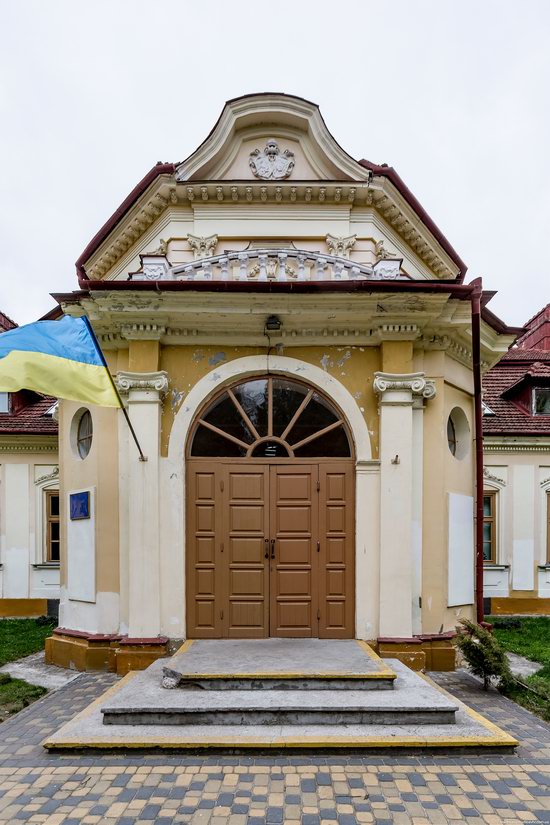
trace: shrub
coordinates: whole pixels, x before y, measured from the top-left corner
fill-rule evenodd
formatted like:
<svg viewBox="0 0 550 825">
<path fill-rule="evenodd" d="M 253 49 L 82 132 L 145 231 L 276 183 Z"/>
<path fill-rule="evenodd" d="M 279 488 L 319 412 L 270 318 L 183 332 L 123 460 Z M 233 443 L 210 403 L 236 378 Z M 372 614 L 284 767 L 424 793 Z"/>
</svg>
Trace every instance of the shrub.
<svg viewBox="0 0 550 825">
<path fill-rule="evenodd" d="M 493 634 L 483 627 L 468 619 L 461 619 L 459 633 L 457 640 L 457 644 L 468 664 L 469 668 L 473 674 L 483 679 L 483 686 L 486 691 L 492 679 L 498 680 L 498 687 L 512 683 L 513 679 L 505 652 L 501 647 Z"/>
</svg>

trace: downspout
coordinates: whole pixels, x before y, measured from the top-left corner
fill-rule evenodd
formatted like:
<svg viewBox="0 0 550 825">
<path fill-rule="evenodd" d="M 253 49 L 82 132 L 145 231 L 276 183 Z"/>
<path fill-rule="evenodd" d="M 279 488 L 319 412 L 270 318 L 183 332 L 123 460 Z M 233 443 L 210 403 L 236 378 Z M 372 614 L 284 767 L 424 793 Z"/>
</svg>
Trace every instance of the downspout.
<svg viewBox="0 0 550 825">
<path fill-rule="evenodd" d="M 484 564 L 483 553 L 483 494 L 484 478 L 483 471 L 482 392 L 481 377 L 480 332 L 482 282 L 479 278 L 472 282 L 473 291 L 471 295 L 472 337 L 472 361 L 474 388 L 475 450 L 475 476 L 476 480 L 475 503 L 475 539 L 476 561 L 475 594 L 477 623 L 484 622 L 483 595 L 483 568 Z"/>
</svg>

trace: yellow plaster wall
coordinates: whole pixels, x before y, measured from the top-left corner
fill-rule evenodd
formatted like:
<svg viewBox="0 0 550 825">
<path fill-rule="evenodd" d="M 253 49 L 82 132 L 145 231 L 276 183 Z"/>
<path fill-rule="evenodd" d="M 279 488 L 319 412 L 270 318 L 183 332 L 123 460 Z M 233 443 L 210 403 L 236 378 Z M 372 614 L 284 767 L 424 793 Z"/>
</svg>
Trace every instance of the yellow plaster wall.
<svg viewBox="0 0 550 825">
<path fill-rule="evenodd" d="M 160 347 L 159 341 L 151 340 L 132 340 L 129 342 L 128 361 L 128 370 L 132 372 L 153 372 L 158 370 Z M 118 357 L 117 364 L 118 369 L 125 369 L 118 365 Z"/>
<path fill-rule="evenodd" d="M 422 624 L 424 633 L 437 633 L 443 625 L 443 631 L 454 629 L 459 615 L 473 617 L 473 606 L 447 607 L 448 577 L 447 552 L 448 514 L 447 496 L 450 492 L 473 496 L 475 475 L 475 458 L 473 440 L 473 397 L 468 393 L 446 382 L 446 377 L 455 375 L 454 367 L 443 351 L 425 353 L 424 366 L 427 375 L 435 380 L 437 392 L 435 398 L 427 402 L 424 413 L 423 552 L 422 583 Z M 462 407 L 468 419 L 472 438 L 468 454 L 461 460 L 456 459 L 448 449 L 446 431 L 448 415 L 455 406 Z"/>
<path fill-rule="evenodd" d="M 83 406 L 77 402 L 60 401 L 59 410 L 60 504 L 61 538 L 61 584 L 67 586 L 67 492 L 95 486 L 96 548 L 96 592 L 119 592 L 119 519 L 117 409 L 89 406 L 92 415 L 93 429 L 92 446 L 87 457 L 83 460 L 76 454 L 71 443 L 71 423 L 74 415 Z"/>
<path fill-rule="evenodd" d="M 382 371 L 389 373 L 400 374 L 409 373 L 413 372 L 413 345 L 412 341 L 384 341 L 381 346 L 382 356 Z"/>
<path fill-rule="evenodd" d="M 372 388 L 374 372 L 380 369 L 380 350 L 376 347 L 330 346 L 326 347 L 313 346 L 285 348 L 283 354 L 323 368 L 346 387 L 356 400 L 369 428 L 374 459 L 378 457 L 378 441 L 379 423 L 377 399 Z M 169 392 L 163 407 L 161 423 L 161 455 L 167 456 L 169 439 L 174 417 L 188 393 L 197 381 L 220 364 L 242 357 L 267 353 L 265 348 L 244 347 L 184 346 L 169 346 L 161 348 L 160 369 L 167 371 L 169 376 Z"/>
</svg>

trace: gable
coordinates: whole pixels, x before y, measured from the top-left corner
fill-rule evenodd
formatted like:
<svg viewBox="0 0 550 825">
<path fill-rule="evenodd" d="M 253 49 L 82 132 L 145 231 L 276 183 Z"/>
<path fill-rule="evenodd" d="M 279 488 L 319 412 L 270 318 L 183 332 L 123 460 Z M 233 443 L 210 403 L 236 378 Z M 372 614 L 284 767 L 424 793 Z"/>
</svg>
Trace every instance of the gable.
<svg viewBox="0 0 550 825">
<path fill-rule="evenodd" d="M 88 245 L 76 264 L 82 287 L 90 280 L 125 279 L 133 272 L 139 280 L 142 257 L 168 250 L 168 264 L 191 262 L 195 257 L 192 236 L 199 239 L 217 238 L 209 256 L 247 250 L 251 244 L 281 240 L 280 248 L 294 247 L 322 255 L 335 255 L 334 248 L 343 248 L 348 259 L 371 267 L 382 259 L 403 260 L 402 276 L 418 280 L 464 280 L 465 265 L 393 169 L 354 160 L 338 144 L 328 130 L 317 106 L 298 97 L 269 93 L 242 97 L 227 103 L 216 125 L 201 146 L 180 164 L 159 164 L 151 170 Z"/>
</svg>

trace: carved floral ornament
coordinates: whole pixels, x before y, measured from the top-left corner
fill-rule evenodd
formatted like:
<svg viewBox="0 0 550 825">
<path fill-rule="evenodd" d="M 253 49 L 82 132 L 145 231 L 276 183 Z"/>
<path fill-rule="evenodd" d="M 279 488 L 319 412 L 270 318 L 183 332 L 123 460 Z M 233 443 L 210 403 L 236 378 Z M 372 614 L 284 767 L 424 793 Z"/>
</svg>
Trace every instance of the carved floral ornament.
<svg viewBox="0 0 550 825">
<path fill-rule="evenodd" d="M 338 237 L 327 233 L 326 240 L 327 248 L 330 254 L 339 257 L 350 258 L 350 252 L 354 246 L 357 236 L 353 235 L 347 237 L 343 236 Z"/>
<path fill-rule="evenodd" d="M 436 387 L 434 381 L 425 378 L 425 373 L 397 374 L 393 374 L 380 372 L 376 372 L 373 384 L 373 388 L 376 393 L 382 397 L 385 393 L 394 391 L 409 392 L 414 396 L 419 396 L 428 400 L 434 398 L 436 394 Z"/>
<path fill-rule="evenodd" d="M 281 151 L 276 140 L 270 138 L 266 144 L 264 150 L 256 149 L 250 154 L 249 163 L 251 170 L 255 177 L 265 180 L 283 180 L 289 177 L 295 165 L 294 153 L 288 149 Z"/>
<path fill-rule="evenodd" d="M 196 236 L 188 233 L 187 239 L 192 250 L 193 251 L 195 260 L 213 256 L 218 242 L 218 235 L 214 234 L 210 236 Z"/>
</svg>

